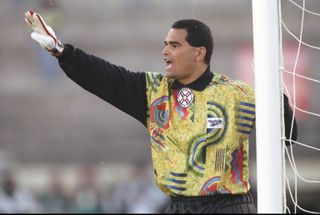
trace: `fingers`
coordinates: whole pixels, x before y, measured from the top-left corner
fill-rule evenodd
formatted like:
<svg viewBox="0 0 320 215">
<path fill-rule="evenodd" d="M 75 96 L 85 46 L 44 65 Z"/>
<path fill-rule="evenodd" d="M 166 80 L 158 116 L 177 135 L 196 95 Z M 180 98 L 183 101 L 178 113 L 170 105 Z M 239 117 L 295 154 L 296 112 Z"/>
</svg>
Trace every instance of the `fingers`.
<svg viewBox="0 0 320 215">
<path fill-rule="evenodd" d="M 29 25 L 30 24 L 33 30 L 38 33 L 47 34 L 46 29 L 45 31 L 45 23 L 39 14 L 35 13 L 34 12 L 29 10 L 25 13 L 26 21 Z M 43 22 L 44 24 L 42 24 Z"/>
<path fill-rule="evenodd" d="M 27 24 L 29 28 L 33 29 L 32 23 L 26 18 L 25 17 L 26 24 Z"/>
<path fill-rule="evenodd" d="M 34 12 L 30 10 L 28 10 L 25 14 L 25 20 L 29 27 L 31 27 L 35 32 L 52 37 L 53 40 L 56 40 L 56 37 L 53 30 L 48 26 L 46 24 L 44 20 L 39 14 Z"/>
<path fill-rule="evenodd" d="M 34 13 L 31 11 L 27 11 L 25 14 L 25 20 L 28 26 L 32 29 L 34 29 L 33 22 L 34 22 L 33 19 L 32 15 L 30 15 Z"/>
<path fill-rule="evenodd" d="M 33 13 L 33 15 L 32 15 L 35 25 L 39 27 L 39 28 L 45 32 L 42 33 L 45 33 L 51 37 L 55 40 L 56 40 L 56 38 L 51 27 L 47 26 L 45 22 L 41 16 L 37 13 Z M 49 29 L 50 27 L 50 31 Z"/>
<path fill-rule="evenodd" d="M 32 21 L 33 18 L 32 17 L 33 12 L 29 10 L 26 12 L 25 13 L 25 17 L 31 21 Z"/>
<path fill-rule="evenodd" d="M 34 21 L 34 25 L 35 25 L 44 29 L 45 31 L 46 29 L 46 24 L 42 17 L 37 13 L 34 13 L 32 16 Z"/>
</svg>

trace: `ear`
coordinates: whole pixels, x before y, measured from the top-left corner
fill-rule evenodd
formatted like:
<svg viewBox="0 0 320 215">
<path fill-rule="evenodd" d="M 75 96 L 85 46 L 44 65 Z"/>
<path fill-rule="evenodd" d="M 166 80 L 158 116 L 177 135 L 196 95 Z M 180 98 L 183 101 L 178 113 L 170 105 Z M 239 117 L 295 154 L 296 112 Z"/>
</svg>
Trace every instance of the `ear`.
<svg viewBox="0 0 320 215">
<path fill-rule="evenodd" d="M 204 61 L 206 54 L 206 48 L 204 47 L 197 47 L 196 54 L 196 62 L 199 62 Z"/>
</svg>

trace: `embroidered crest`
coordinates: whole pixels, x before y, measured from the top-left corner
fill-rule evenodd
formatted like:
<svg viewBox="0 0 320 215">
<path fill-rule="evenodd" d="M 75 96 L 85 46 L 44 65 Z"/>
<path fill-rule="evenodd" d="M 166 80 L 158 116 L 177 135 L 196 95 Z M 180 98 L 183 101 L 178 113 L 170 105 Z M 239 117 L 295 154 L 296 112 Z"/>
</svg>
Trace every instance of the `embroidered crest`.
<svg viewBox="0 0 320 215">
<path fill-rule="evenodd" d="M 189 107 L 192 103 L 194 99 L 194 96 L 192 91 L 190 90 L 192 89 L 186 88 L 182 88 L 178 93 L 177 100 L 180 106 L 184 108 L 185 108 Z"/>
</svg>

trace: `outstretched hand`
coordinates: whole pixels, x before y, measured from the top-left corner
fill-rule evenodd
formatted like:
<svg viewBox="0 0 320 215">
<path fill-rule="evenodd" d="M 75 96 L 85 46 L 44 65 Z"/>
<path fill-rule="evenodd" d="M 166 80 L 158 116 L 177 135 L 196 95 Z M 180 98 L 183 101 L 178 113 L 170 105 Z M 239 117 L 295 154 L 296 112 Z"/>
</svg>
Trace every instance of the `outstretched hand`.
<svg viewBox="0 0 320 215">
<path fill-rule="evenodd" d="M 30 10 L 25 13 L 25 20 L 28 25 L 33 31 L 31 34 L 31 38 L 40 44 L 40 46 L 50 52 L 53 56 L 57 56 L 61 55 L 64 48 L 63 44 L 58 40 L 52 28 L 46 24 L 42 17 L 38 14 Z"/>
</svg>

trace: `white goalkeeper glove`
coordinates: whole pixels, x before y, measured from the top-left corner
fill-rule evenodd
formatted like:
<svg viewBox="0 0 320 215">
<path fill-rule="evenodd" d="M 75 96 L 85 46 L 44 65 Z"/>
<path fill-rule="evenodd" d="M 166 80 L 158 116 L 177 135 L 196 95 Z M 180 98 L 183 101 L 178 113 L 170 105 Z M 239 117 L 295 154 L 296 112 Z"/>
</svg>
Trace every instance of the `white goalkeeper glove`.
<svg viewBox="0 0 320 215">
<path fill-rule="evenodd" d="M 46 24 L 42 17 L 39 14 L 29 10 L 25 14 L 25 21 L 26 21 L 28 25 L 33 31 L 31 34 L 31 38 L 40 44 L 41 47 L 45 49 L 51 54 L 54 56 L 58 56 L 61 55 L 64 48 L 63 44 L 58 40 L 52 28 Z"/>
</svg>

